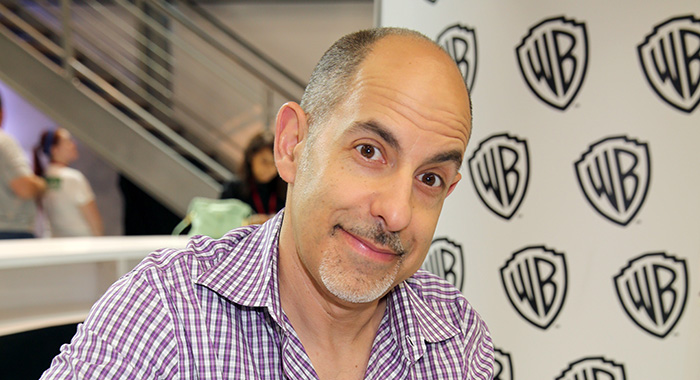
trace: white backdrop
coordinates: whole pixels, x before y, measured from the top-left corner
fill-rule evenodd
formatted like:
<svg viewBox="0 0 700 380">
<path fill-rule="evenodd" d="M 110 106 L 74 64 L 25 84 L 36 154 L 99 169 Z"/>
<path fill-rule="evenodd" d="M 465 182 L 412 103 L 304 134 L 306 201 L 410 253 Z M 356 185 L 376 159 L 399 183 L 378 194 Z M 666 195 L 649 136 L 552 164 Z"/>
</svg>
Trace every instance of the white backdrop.
<svg viewBox="0 0 700 380">
<path fill-rule="evenodd" d="M 426 267 L 441 274 L 461 288 L 489 324 L 497 351 L 497 379 L 542 380 L 700 379 L 700 148 L 700 8 L 696 0 L 640 1 L 548 1 L 382 0 L 378 5 L 378 23 L 383 26 L 404 26 L 418 30 L 447 47 L 461 68 L 473 96 L 474 126 L 463 169 L 463 180 L 446 202 Z"/>
</svg>

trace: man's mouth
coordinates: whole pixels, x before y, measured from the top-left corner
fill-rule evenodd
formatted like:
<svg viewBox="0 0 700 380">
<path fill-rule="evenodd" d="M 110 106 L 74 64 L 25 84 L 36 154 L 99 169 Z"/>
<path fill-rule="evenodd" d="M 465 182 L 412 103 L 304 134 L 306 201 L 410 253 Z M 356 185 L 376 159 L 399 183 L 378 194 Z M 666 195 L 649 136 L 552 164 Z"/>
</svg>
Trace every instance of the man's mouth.
<svg viewBox="0 0 700 380">
<path fill-rule="evenodd" d="M 370 250 L 381 254 L 398 256 L 402 256 L 406 253 L 398 234 L 386 233 L 379 225 L 369 229 L 357 228 L 347 229 L 339 224 L 334 226 L 334 232 L 340 230 L 354 239 L 360 244 Z"/>
</svg>

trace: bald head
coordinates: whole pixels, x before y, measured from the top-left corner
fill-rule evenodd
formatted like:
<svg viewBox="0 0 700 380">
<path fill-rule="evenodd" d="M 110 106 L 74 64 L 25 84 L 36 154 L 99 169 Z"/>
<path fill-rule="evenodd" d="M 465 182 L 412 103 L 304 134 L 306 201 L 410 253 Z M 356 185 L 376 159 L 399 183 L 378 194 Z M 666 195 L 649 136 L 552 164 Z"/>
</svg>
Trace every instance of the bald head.
<svg viewBox="0 0 700 380">
<path fill-rule="evenodd" d="M 446 52 L 436 43 L 422 34 L 412 30 L 400 28 L 377 28 L 364 30 L 347 35 L 335 42 L 325 53 L 315 68 L 301 101 L 301 108 L 307 113 L 311 137 L 315 132 L 317 125 L 327 119 L 336 107 L 350 95 L 353 85 L 356 81 L 358 72 L 367 57 L 377 49 L 383 49 L 407 44 L 411 45 L 416 44 L 425 46 L 437 56 L 441 57 L 443 63 L 453 72 L 459 74 L 459 70 Z M 465 95 L 467 91 L 460 74 L 456 84 L 464 87 Z M 471 104 L 468 99 L 464 106 L 469 108 L 468 112 L 471 118 Z M 385 43 L 379 44 L 380 40 Z"/>
</svg>

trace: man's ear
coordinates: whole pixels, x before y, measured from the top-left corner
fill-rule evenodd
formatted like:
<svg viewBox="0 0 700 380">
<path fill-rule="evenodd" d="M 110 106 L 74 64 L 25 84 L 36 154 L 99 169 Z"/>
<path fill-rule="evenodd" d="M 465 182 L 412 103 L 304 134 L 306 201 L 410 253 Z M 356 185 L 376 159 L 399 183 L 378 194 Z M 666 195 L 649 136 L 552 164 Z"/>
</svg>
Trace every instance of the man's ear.
<svg viewBox="0 0 700 380">
<path fill-rule="evenodd" d="M 274 153 L 274 157 L 278 172 L 281 178 L 288 183 L 293 184 L 295 179 L 298 162 L 302 147 L 308 132 L 308 127 L 306 114 L 297 103 L 290 102 L 283 105 L 278 112 L 276 120 L 275 130 Z"/>
</svg>

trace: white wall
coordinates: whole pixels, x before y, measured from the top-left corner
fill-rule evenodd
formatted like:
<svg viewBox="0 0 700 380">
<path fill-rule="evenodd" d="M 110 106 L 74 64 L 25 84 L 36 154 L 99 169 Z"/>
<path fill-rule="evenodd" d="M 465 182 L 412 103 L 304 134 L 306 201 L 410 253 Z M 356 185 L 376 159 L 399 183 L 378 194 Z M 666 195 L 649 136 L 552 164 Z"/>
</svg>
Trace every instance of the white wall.
<svg viewBox="0 0 700 380">
<path fill-rule="evenodd" d="M 274 3 L 270 2 L 254 3 L 210 5 L 203 7 L 226 23 L 229 27 L 302 80 L 307 81 L 317 61 L 329 46 L 343 35 L 361 29 L 372 28 L 374 3 L 366 1 L 353 2 L 349 1 L 336 2 L 328 1 L 326 2 L 306 2 L 294 3 L 288 2 Z"/>
</svg>

